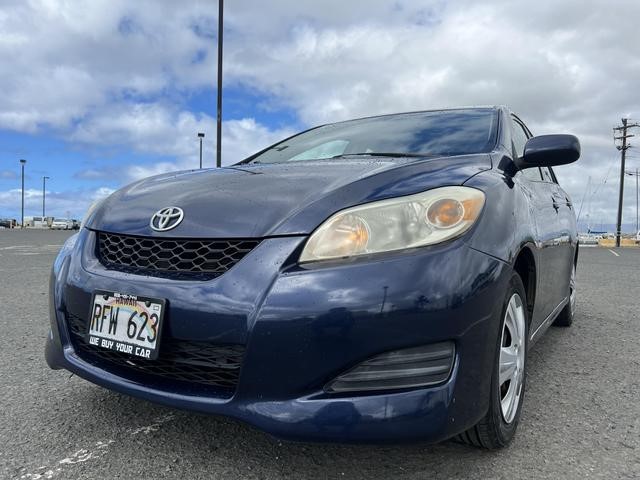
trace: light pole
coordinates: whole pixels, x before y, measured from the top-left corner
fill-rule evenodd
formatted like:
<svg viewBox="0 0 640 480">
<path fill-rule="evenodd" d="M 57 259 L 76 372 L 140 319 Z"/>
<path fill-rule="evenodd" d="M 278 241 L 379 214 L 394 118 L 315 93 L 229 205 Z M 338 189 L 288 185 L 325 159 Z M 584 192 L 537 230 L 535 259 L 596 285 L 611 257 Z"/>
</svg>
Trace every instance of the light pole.
<svg viewBox="0 0 640 480">
<path fill-rule="evenodd" d="M 24 229 L 24 167 L 26 163 L 26 159 L 20 159 L 21 167 L 21 178 L 22 182 L 21 193 L 22 198 L 21 215 L 21 229 Z"/>
<path fill-rule="evenodd" d="M 218 0 L 219 5 L 218 20 L 218 47 L 217 70 L 217 126 L 216 157 L 216 167 L 221 168 L 221 152 L 222 130 L 222 67 L 223 45 L 223 22 L 224 0 Z"/>
<path fill-rule="evenodd" d="M 200 143 L 200 167 L 198 168 L 202 169 L 202 151 L 203 139 L 205 136 L 205 134 L 203 133 L 198 133 L 197 136 L 199 137 Z"/>
<path fill-rule="evenodd" d="M 631 171 L 626 171 L 625 173 L 626 175 L 635 177 L 636 185 L 636 236 L 640 231 L 640 225 L 639 210 L 640 196 L 639 185 L 640 169 L 636 168 L 635 172 Z"/>
<path fill-rule="evenodd" d="M 45 191 L 46 181 L 48 179 L 50 179 L 51 178 L 47 176 L 43 176 L 43 193 L 42 208 L 42 212 L 43 222 L 45 222 L 45 207 L 46 189 Z"/>
</svg>

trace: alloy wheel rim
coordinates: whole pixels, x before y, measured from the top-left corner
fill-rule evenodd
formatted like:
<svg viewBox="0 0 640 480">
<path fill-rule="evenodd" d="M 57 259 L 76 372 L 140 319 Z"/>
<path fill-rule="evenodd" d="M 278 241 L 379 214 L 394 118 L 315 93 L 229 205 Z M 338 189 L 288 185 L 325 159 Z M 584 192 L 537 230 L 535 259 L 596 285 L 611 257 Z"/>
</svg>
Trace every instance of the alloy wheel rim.
<svg viewBox="0 0 640 480">
<path fill-rule="evenodd" d="M 575 310 L 576 300 L 576 269 L 575 264 L 572 269 L 572 271 L 570 279 L 570 299 L 571 311 L 572 315 Z"/>
<path fill-rule="evenodd" d="M 526 342 L 525 316 L 523 303 L 521 297 L 515 292 L 509 300 L 504 319 L 501 342 L 499 361 L 499 386 L 502 415 L 506 423 L 511 423 L 515 418 L 520 401 L 523 385 Z"/>
</svg>

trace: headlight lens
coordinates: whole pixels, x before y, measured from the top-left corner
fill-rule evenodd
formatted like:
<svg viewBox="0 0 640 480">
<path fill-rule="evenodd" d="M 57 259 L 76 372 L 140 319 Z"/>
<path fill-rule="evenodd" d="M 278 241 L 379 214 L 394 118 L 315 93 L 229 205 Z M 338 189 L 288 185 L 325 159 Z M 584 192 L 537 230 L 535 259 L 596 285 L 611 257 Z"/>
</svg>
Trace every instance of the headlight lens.
<svg viewBox="0 0 640 480">
<path fill-rule="evenodd" d="M 414 195 L 379 201 L 346 209 L 335 214 L 326 221 L 311 235 L 300 257 L 300 262 L 307 262 L 340 258 L 412 248 L 439 243 L 460 235 L 471 227 L 481 212 L 485 199 L 484 193 L 477 189 L 466 187 L 442 187 Z"/>
</svg>

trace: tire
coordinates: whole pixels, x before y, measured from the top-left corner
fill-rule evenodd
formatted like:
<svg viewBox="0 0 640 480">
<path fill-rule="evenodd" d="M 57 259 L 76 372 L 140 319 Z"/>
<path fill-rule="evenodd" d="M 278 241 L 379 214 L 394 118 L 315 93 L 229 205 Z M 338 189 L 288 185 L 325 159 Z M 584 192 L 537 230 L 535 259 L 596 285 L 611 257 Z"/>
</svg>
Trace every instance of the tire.
<svg viewBox="0 0 640 480">
<path fill-rule="evenodd" d="M 554 320 L 553 325 L 560 327 L 569 327 L 572 325 L 575 313 L 576 301 L 576 266 L 574 262 L 569 283 L 569 300 L 567 304 Z"/>
<path fill-rule="evenodd" d="M 525 392 L 527 357 L 529 329 L 529 322 L 525 290 L 520 276 L 514 272 L 511 277 L 501 312 L 500 330 L 497 336 L 493 371 L 491 381 L 489 407 L 487 413 L 476 425 L 454 438 L 461 442 L 485 449 L 498 449 L 507 446 L 515 434 L 520 418 Z M 513 358 L 516 366 L 511 377 L 501 383 L 500 375 L 501 365 L 511 365 L 506 358 Z M 511 352 L 515 349 L 515 354 L 503 353 L 503 347 Z M 512 330 L 517 333 L 510 339 Z M 504 369 L 505 377 L 508 370 Z"/>
</svg>

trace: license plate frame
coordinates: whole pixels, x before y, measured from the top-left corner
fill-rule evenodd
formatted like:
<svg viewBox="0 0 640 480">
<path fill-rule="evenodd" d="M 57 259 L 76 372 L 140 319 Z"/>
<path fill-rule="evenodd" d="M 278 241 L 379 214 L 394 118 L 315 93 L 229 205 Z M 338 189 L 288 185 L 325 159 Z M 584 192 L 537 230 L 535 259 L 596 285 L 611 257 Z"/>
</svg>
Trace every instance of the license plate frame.
<svg viewBox="0 0 640 480">
<path fill-rule="evenodd" d="M 166 308 L 166 299 L 129 294 L 107 290 L 94 290 L 91 299 L 91 305 L 86 328 L 85 340 L 88 345 L 104 350 L 119 352 L 137 359 L 156 360 L 160 352 L 162 333 Z M 155 336 L 153 342 L 149 341 L 149 331 L 154 334 L 153 323 L 153 314 L 157 315 L 157 320 L 155 324 Z M 116 312 L 114 334 L 111 333 L 111 323 L 113 319 L 113 307 L 120 307 Z M 129 337 L 131 327 L 130 322 L 135 324 L 134 337 Z M 147 316 L 146 322 L 141 313 L 130 315 L 135 311 L 143 311 Z M 104 308 L 105 304 L 109 306 L 109 317 L 105 316 Z M 96 299 L 99 299 L 100 313 L 96 309 Z M 126 316 L 130 316 L 127 321 Z"/>
</svg>

